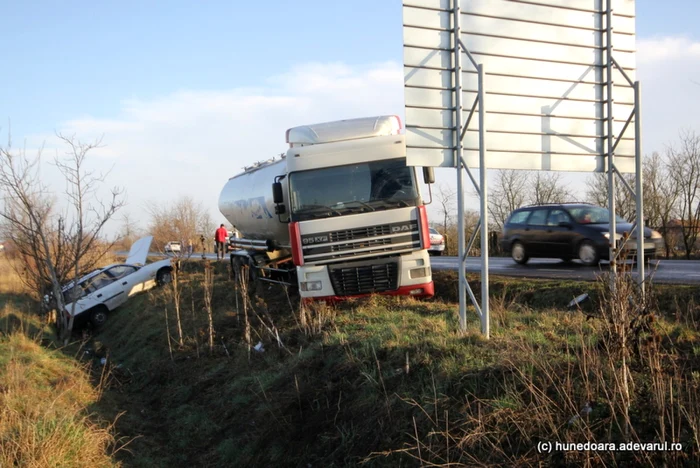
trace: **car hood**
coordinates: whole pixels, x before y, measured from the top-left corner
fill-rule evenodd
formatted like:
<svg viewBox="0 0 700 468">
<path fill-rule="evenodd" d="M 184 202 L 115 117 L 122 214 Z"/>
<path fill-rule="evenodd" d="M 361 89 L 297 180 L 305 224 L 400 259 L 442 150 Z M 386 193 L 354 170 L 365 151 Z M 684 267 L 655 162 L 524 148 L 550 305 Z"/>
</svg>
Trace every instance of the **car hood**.
<svg viewBox="0 0 700 468">
<path fill-rule="evenodd" d="M 149 249 L 153 239 L 153 236 L 146 236 L 136 241 L 132 246 L 128 256 L 125 263 L 133 265 L 141 265 L 145 264 L 148 255 Z"/>
<path fill-rule="evenodd" d="M 616 223 L 616 232 L 621 235 L 622 235 L 626 232 L 632 235 L 634 227 L 632 223 L 626 223 Z M 583 224 L 583 226 L 593 229 L 600 232 L 610 232 L 610 226 L 608 222 L 603 224 Z M 644 237 L 647 238 L 651 237 L 652 230 L 646 226 L 644 229 Z"/>
</svg>

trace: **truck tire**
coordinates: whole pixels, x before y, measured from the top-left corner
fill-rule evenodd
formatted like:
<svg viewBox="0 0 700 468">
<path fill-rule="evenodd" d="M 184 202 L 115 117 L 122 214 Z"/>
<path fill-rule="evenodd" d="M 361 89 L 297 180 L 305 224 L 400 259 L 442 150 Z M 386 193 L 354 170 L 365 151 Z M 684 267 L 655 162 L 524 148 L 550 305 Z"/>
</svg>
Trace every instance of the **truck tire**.
<svg viewBox="0 0 700 468">
<path fill-rule="evenodd" d="M 108 310 L 105 306 L 101 305 L 91 309 L 89 319 L 93 327 L 93 328 L 97 329 L 101 327 L 106 323 Z"/>
</svg>

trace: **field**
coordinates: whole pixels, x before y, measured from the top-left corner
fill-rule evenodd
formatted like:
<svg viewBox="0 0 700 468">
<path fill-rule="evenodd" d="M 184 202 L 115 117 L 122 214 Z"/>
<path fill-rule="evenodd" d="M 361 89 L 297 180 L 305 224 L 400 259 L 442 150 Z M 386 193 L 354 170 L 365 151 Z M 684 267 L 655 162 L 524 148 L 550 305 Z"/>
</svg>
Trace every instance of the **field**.
<svg viewBox="0 0 700 468">
<path fill-rule="evenodd" d="M 83 361 L 72 373 L 83 372 L 94 386 L 102 382 L 97 399 L 89 404 L 90 425 L 113 420 L 112 440 L 101 447 L 114 463 L 133 466 L 480 466 L 650 465 L 695 466 L 699 461 L 700 404 L 697 399 L 700 382 L 699 292 L 694 288 L 663 286 L 642 298 L 630 284 L 620 280 L 612 291 L 606 283 L 579 283 L 491 278 L 492 340 L 482 340 L 474 311 L 470 311 L 467 333 L 458 331 L 455 275 L 441 272 L 435 276 L 437 297 L 430 300 L 376 297 L 331 306 L 302 307 L 278 284 L 246 291 L 230 277 L 225 264 L 184 264 L 176 288 L 162 288 L 140 296 L 113 314 L 102 331 L 75 334 L 75 343 L 63 351 L 64 357 Z M 664 451 L 553 450 L 548 454 L 544 443 L 632 443 L 680 444 L 681 449 Z M 586 291 L 592 298 L 579 308 L 567 309 L 568 301 Z"/>
</svg>

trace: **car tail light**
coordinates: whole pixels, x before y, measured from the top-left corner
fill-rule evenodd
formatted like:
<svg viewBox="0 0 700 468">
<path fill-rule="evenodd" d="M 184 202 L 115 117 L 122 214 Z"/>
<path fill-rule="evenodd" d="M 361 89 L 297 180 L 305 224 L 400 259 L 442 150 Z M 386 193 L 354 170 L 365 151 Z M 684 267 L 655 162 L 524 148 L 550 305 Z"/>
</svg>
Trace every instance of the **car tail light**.
<svg viewBox="0 0 700 468">
<path fill-rule="evenodd" d="M 289 230 L 291 246 L 293 263 L 298 266 L 302 266 L 304 264 L 302 248 L 301 239 L 299 229 L 299 222 L 293 222 L 289 224 Z"/>
<path fill-rule="evenodd" d="M 421 241 L 423 249 L 429 249 L 431 244 L 430 240 L 430 236 L 427 215 L 427 211 L 425 205 L 418 206 L 419 215 L 419 219 L 421 234 Z"/>
</svg>

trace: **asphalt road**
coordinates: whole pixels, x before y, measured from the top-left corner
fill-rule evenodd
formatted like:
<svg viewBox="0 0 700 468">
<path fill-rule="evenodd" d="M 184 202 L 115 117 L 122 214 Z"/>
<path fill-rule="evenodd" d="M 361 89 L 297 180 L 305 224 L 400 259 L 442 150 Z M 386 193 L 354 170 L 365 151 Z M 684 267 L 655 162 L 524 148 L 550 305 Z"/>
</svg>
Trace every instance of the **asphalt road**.
<svg viewBox="0 0 700 468">
<path fill-rule="evenodd" d="M 597 267 L 587 267 L 577 262 L 564 262 L 558 259 L 532 259 L 525 265 L 516 264 L 511 258 L 501 257 L 489 257 L 489 273 L 493 275 L 520 277 L 584 280 L 593 281 L 600 275 L 609 271 L 609 265 L 603 262 Z M 694 260 L 652 260 L 645 270 L 646 277 L 657 283 L 688 284 L 700 284 L 700 261 Z M 441 257 L 430 257 L 433 270 L 458 270 L 458 257 Z M 469 257 L 467 261 L 467 272 L 481 272 L 480 257 Z M 633 271 L 633 275 L 637 275 L 636 266 Z"/>
<path fill-rule="evenodd" d="M 493 275 L 536 278 L 563 279 L 593 281 L 599 276 L 609 271 L 609 266 L 605 261 L 596 267 L 587 267 L 575 261 L 571 262 L 564 262 L 558 259 L 530 259 L 526 265 L 516 264 L 510 257 L 489 257 L 489 272 Z M 700 284 L 700 260 L 652 260 L 646 269 L 646 277 L 657 283 L 682 284 Z M 456 271 L 458 267 L 457 257 L 441 256 L 431 256 L 431 265 L 434 270 L 451 270 Z M 476 257 L 469 257 L 467 261 L 467 271 L 479 273 L 481 269 L 480 258 Z M 202 260 L 202 254 L 196 252 L 191 255 L 191 260 Z M 167 255 L 157 252 L 150 252 L 149 257 L 163 257 Z M 208 253 L 204 256 L 210 260 L 215 260 L 217 256 L 213 253 Z M 634 267 L 633 275 L 637 276 L 637 271 Z M 126 251 L 116 253 L 126 255 Z M 228 262 L 228 254 L 225 261 Z"/>
</svg>

